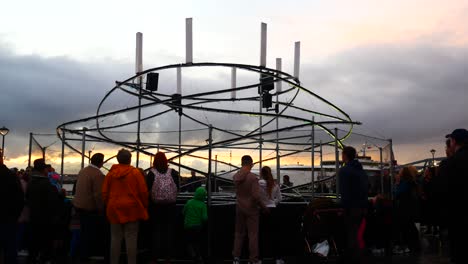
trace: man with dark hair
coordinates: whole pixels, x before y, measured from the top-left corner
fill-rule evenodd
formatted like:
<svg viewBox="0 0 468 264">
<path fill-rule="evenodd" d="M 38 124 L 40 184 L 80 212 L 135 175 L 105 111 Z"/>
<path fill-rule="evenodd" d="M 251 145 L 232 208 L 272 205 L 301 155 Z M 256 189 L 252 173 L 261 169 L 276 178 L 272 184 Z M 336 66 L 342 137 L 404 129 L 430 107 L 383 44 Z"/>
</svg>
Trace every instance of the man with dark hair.
<svg viewBox="0 0 468 264">
<path fill-rule="evenodd" d="M 104 253 L 105 258 L 108 259 L 107 249 L 109 248 L 101 242 L 107 242 L 109 233 L 108 231 L 109 227 L 104 212 L 104 205 L 102 199 L 102 186 L 105 176 L 100 170 L 104 162 L 104 155 L 101 153 L 96 153 L 91 158 L 91 164 L 80 171 L 77 178 L 76 185 L 76 192 L 72 202 L 80 218 L 80 259 L 85 260 L 97 253 Z"/>
<path fill-rule="evenodd" d="M 55 227 L 60 224 L 61 219 L 60 218 L 64 204 L 63 201 L 64 198 L 50 182 L 48 178 L 48 171 L 44 159 L 36 159 L 34 162 L 34 167 L 32 171 L 31 181 L 28 185 L 26 195 L 26 201 L 30 210 L 30 219 L 32 234 L 32 238 L 29 257 L 31 262 L 35 263 L 40 257 L 39 262 L 45 262 L 51 260 L 53 252 L 53 242 L 58 236 L 58 231 Z"/>
<path fill-rule="evenodd" d="M 465 251 L 466 239 L 468 236 L 468 228 L 466 224 L 468 222 L 468 218 L 467 214 L 463 212 L 468 202 L 468 198 L 466 194 L 466 189 L 468 182 L 468 131 L 465 129 L 455 129 L 452 133 L 446 136 L 446 138 L 450 139 L 450 146 L 447 150 L 453 155 L 447 159 L 448 190 L 450 191 L 449 215 L 448 213 L 449 224 L 449 236 L 452 262 L 457 263 L 468 263 L 468 256 Z"/>
<path fill-rule="evenodd" d="M 363 252 L 358 243 L 358 230 L 366 213 L 366 209 L 368 206 L 368 178 L 361 164 L 356 158 L 356 150 L 352 147 L 347 146 L 343 148 L 342 155 L 342 160 L 345 164 L 340 170 L 338 175 L 339 179 L 339 186 L 338 186 L 341 197 L 341 205 L 345 210 L 347 238 L 347 249 L 344 256 L 349 260 L 349 263 L 361 263 L 360 258 Z"/>
<path fill-rule="evenodd" d="M 0 263 L 13 264 L 17 263 L 16 237 L 17 221 L 20 215 L 24 205 L 24 195 L 18 178 L 3 164 L 3 154 L 0 148 L 0 209 L 0 257 L 3 251 L 4 260 L 0 259 Z"/>
<path fill-rule="evenodd" d="M 236 213 L 235 236 L 233 252 L 234 264 L 239 264 L 243 244 L 246 234 L 248 235 L 249 243 L 250 263 L 259 263 L 258 237 L 259 223 L 259 208 L 266 211 L 267 209 L 260 199 L 260 188 L 257 176 L 251 172 L 253 165 L 253 161 L 251 157 L 246 155 L 241 158 L 242 168 L 233 177 L 234 182 L 236 189 Z"/>
<path fill-rule="evenodd" d="M 122 150 L 119 150 L 117 155 L 116 157 L 119 164 L 130 164 L 131 162 L 131 152 L 125 149 L 120 149 Z"/>
</svg>

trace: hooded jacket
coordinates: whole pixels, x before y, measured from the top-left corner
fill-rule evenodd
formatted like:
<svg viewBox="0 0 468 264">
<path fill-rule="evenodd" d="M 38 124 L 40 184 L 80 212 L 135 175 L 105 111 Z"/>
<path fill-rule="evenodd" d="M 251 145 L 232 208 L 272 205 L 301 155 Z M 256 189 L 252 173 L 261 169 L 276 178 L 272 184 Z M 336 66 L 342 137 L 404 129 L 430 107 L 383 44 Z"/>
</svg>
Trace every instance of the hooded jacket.
<svg viewBox="0 0 468 264">
<path fill-rule="evenodd" d="M 102 198 L 107 207 L 106 210 L 107 217 L 110 223 L 115 224 L 122 224 L 135 221 L 148 219 L 147 206 L 148 208 L 148 191 L 145 182 L 144 177 L 138 169 L 130 165 L 124 164 L 114 164 L 109 172 L 106 176 L 102 188 Z"/>
<path fill-rule="evenodd" d="M 341 196 L 341 203 L 343 207 L 347 209 L 352 208 L 367 208 L 368 204 L 368 178 L 361 164 L 358 160 L 352 160 L 344 165 L 340 170 L 338 175 L 339 177 L 339 188 Z"/>
<path fill-rule="evenodd" d="M 256 175 L 252 173 L 248 170 L 241 168 L 233 177 L 234 183 L 236 188 L 237 208 L 246 214 L 255 214 L 259 213 L 259 208 L 265 208 L 265 205 L 261 202 L 259 181 Z"/>
<path fill-rule="evenodd" d="M 188 201 L 185 205 L 183 210 L 184 218 L 184 227 L 187 229 L 200 227 L 208 220 L 207 207 L 205 201 L 207 193 L 204 187 L 198 187 L 195 192 L 194 198 Z"/>
</svg>

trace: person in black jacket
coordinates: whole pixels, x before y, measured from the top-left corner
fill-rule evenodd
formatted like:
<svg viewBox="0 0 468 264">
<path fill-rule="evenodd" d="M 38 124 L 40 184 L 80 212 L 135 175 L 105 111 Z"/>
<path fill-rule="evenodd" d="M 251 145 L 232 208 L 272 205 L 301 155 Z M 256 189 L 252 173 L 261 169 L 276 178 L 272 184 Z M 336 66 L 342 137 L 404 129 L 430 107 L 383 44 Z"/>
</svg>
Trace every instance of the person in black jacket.
<svg viewBox="0 0 468 264">
<path fill-rule="evenodd" d="M 0 263 L 7 263 L 5 264 L 17 263 L 16 237 L 17 221 L 20 215 L 24 205 L 24 197 L 19 180 L 3 163 L 3 154 L 0 149 L 0 229 L 0 253 L 4 250 L 4 261 L 0 260 Z"/>
<path fill-rule="evenodd" d="M 32 236 L 29 258 L 31 262 L 35 263 L 36 261 L 43 262 L 48 261 L 51 259 L 53 252 L 53 243 L 57 235 L 57 226 L 61 226 L 60 223 L 63 206 L 63 198 L 54 186 L 50 182 L 47 176 L 47 168 L 44 159 L 36 159 L 34 162 L 34 168 L 32 172 L 31 180 L 28 186 L 26 194 L 26 200 L 30 209 L 30 217 Z"/>
<path fill-rule="evenodd" d="M 447 165 L 448 185 L 451 196 L 451 202 L 449 206 L 448 224 L 451 254 L 452 262 L 457 263 L 468 263 L 468 254 L 466 254 L 466 240 L 468 236 L 468 217 L 465 211 L 466 206 L 468 203 L 468 197 L 466 194 L 466 190 L 468 182 L 468 131 L 465 129 L 457 129 L 445 137 L 451 140 L 450 149 L 453 154 L 453 156 L 447 159 Z"/>
<path fill-rule="evenodd" d="M 339 179 L 339 189 L 341 197 L 341 205 L 345 210 L 345 221 L 347 237 L 347 249 L 344 256 L 352 263 L 361 263 L 361 258 L 363 254 L 363 249 L 359 247 L 358 236 L 358 231 L 366 214 L 368 205 L 368 178 L 361 164 L 357 159 L 357 151 L 352 147 L 347 146 L 343 148 L 342 155 L 342 159 L 345 164 L 340 170 L 338 175 Z"/>
</svg>

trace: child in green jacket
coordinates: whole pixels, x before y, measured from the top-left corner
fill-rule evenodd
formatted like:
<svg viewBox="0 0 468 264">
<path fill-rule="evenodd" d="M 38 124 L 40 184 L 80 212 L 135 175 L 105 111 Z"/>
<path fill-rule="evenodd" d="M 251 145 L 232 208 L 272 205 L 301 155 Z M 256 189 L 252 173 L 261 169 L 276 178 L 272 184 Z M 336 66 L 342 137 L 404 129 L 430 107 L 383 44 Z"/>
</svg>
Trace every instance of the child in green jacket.
<svg viewBox="0 0 468 264">
<path fill-rule="evenodd" d="M 194 263 L 202 262 L 202 250 L 203 234 L 204 226 L 208 219 L 207 208 L 205 201 L 207 193 L 204 187 L 198 187 L 195 192 L 194 198 L 190 200 L 185 204 L 183 212 L 184 216 L 184 226 L 186 234 L 188 245 L 188 249 L 190 254 L 194 260 Z"/>
</svg>

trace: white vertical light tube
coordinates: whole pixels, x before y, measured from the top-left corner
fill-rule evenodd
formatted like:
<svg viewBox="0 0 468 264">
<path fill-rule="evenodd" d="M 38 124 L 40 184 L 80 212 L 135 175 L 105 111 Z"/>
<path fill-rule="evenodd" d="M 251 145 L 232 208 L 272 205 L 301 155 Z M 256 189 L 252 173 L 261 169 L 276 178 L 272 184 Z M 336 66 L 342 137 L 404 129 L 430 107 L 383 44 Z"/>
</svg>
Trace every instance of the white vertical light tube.
<svg viewBox="0 0 468 264">
<path fill-rule="evenodd" d="M 179 68 L 181 67 L 177 68 L 177 94 L 182 94 L 181 86 L 182 86 L 181 68 Z"/>
<path fill-rule="evenodd" d="M 300 41 L 296 41 L 298 42 L 295 42 L 294 55 L 294 77 L 298 79 L 299 79 L 300 71 Z"/>
<path fill-rule="evenodd" d="M 192 18 L 186 18 L 186 63 L 192 63 L 193 61 L 193 39 L 192 22 Z"/>
<path fill-rule="evenodd" d="M 282 59 L 280 58 L 276 58 L 276 70 L 281 71 L 282 71 Z M 282 81 L 277 81 L 276 84 L 276 89 L 277 93 L 281 92 L 282 90 Z"/>
<path fill-rule="evenodd" d="M 136 161 L 136 167 L 139 167 L 140 146 L 141 142 L 140 136 L 141 122 L 141 106 L 143 81 L 141 76 L 139 77 L 138 78 L 139 89 L 138 98 L 138 107 L 139 105 L 138 111 L 137 134 L 137 140 Z M 143 63 L 142 52 L 143 46 L 142 48 L 143 35 L 141 32 L 137 32 L 136 35 L 136 55 L 135 60 L 136 58 L 135 70 L 137 74 L 143 71 Z"/>
<path fill-rule="evenodd" d="M 266 63 L 267 45 L 267 24 L 265 23 L 261 23 L 261 40 L 260 55 L 261 53 L 260 60 L 260 66 L 265 67 L 266 67 Z"/>
<path fill-rule="evenodd" d="M 237 83 L 236 76 L 236 68 L 231 68 L 231 88 L 236 88 L 237 86 L 236 81 Z M 231 99 L 236 99 L 236 91 L 232 91 L 231 94 Z"/>
<path fill-rule="evenodd" d="M 141 32 L 137 32 L 136 35 L 136 46 L 135 69 L 135 73 L 138 73 L 143 71 L 142 45 L 142 41 L 143 35 Z"/>
<path fill-rule="evenodd" d="M 282 88 L 282 82 L 277 80 L 276 85 L 276 89 L 277 93 L 276 98 L 276 105 L 278 106 L 275 106 L 276 112 L 276 133 L 276 167 L 277 173 L 276 178 L 278 183 L 280 183 L 280 167 L 281 169 L 280 163 L 279 142 L 279 131 L 278 133 L 279 125 L 279 92 L 281 92 Z M 282 59 L 280 58 L 276 58 L 276 70 L 281 71 L 282 69 Z"/>
</svg>

